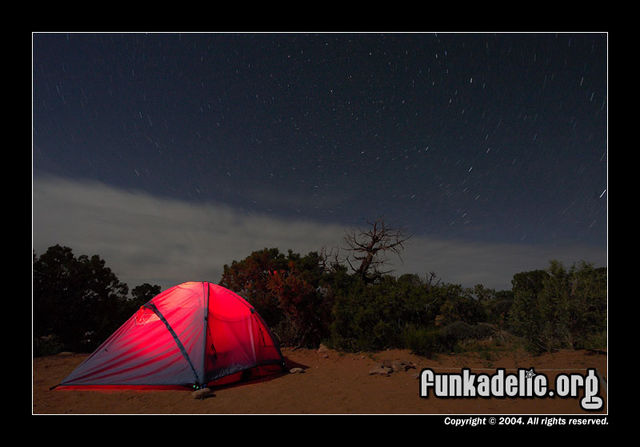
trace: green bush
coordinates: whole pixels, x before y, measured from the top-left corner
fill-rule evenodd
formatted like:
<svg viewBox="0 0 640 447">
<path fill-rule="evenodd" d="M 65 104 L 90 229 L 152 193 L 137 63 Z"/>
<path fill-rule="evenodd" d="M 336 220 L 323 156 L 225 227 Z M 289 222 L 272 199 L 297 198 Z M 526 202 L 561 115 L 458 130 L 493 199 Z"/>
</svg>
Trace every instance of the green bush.
<svg viewBox="0 0 640 447">
<path fill-rule="evenodd" d="M 462 321 L 456 321 L 440 329 L 438 337 L 439 344 L 442 350 L 447 351 L 454 351 L 460 343 L 469 340 L 479 340 L 487 338 L 493 335 L 495 331 L 492 325 L 485 323 L 480 323 L 472 325 Z"/>
<path fill-rule="evenodd" d="M 440 329 L 439 334 L 439 342 L 443 349 L 449 351 L 453 351 L 457 343 L 470 338 L 474 338 L 474 331 L 472 326 L 462 321 L 456 321 Z"/>
<path fill-rule="evenodd" d="M 605 329 L 607 320 L 606 268 L 596 268 L 584 262 L 567 269 L 558 261 L 551 261 L 547 271 L 538 271 L 526 272 L 515 275 L 513 282 L 514 301 L 509 313 L 509 324 L 513 333 L 524 338 L 527 349 L 533 352 L 550 352 L 560 349 L 579 349 L 596 340 Z"/>
<path fill-rule="evenodd" d="M 607 334 L 606 330 L 601 332 L 595 333 L 585 337 L 581 342 L 580 349 L 607 349 Z"/>
<path fill-rule="evenodd" d="M 441 351 L 438 329 L 434 328 L 418 327 L 411 326 L 405 330 L 404 336 L 406 348 L 410 349 L 412 353 L 430 358 L 436 353 Z"/>
<path fill-rule="evenodd" d="M 34 356 L 40 356 L 55 355 L 64 350 L 64 344 L 58 336 L 54 335 L 48 335 L 34 338 Z"/>
<path fill-rule="evenodd" d="M 34 341 L 36 353 L 51 350 L 58 342 L 65 346 L 63 350 L 78 352 L 91 352 L 123 323 L 130 317 L 130 311 L 127 285 L 119 281 L 117 277 L 98 255 L 89 256 L 85 255 L 75 256 L 71 248 L 55 245 L 39 256 L 34 255 L 33 264 L 33 322 L 34 338 L 47 337 L 54 333 L 57 341 L 48 340 Z M 93 334 L 89 341 L 86 336 L 87 332 Z"/>
<path fill-rule="evenodd" d="M 330 328 L 331 336 L 330 343 L 334 348 L 349 351 L 361 351 L 378 350 L 404 346 L 403 331 L 407 325 L 420 326 L 428 326 L 432 324 L 437 311 L 434 299 L 419 281 L 406 275 L 398 279 L 388 276 L 381 279 L 378 283 L 366 284 L 360 280 L 354 280 L 344 289 L 336 291 Z"/>
<path fill-rule="evenodd" d="M 496 332 L 496 331 L 493 325 L 486 323 L 480 322 L 473 326 L 473 338 L 478 339 L 484 339 L 493 336 Z"/>
<path fill-rule="evenodd" d="M 441 314 L 445 324 L 452 323 L 456 321 L 464 321 L 470 324 L 473 324 L 482 321 L 486 321 L 487 316 L 486 312 L 481 303 L 477 300 L 463 295 L 464 291 L 460 290 L 457 294 L 447 298 L 441 308 Z"/>
</svg>

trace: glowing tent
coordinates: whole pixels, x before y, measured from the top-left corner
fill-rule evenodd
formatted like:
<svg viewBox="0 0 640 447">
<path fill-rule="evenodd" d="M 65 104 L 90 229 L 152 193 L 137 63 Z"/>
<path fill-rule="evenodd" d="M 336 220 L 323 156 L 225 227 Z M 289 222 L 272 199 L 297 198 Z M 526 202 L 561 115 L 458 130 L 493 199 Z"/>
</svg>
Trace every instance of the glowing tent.
<svg viewBox="0 0 640 447">
<path fill-rule="evenodd" d="M 285 364 L 278 345 L 264 321 L 250 304 L 237 294 L 218 285 L 206 282 L 187 282 L 168 289 L 147 302 L 66 378 L 61 383 L 57 388 L 171 388 L 180 387 L 199 388 L 231 382 L 244 377 L 255 377 L 283 370 Z"/>
</svg>

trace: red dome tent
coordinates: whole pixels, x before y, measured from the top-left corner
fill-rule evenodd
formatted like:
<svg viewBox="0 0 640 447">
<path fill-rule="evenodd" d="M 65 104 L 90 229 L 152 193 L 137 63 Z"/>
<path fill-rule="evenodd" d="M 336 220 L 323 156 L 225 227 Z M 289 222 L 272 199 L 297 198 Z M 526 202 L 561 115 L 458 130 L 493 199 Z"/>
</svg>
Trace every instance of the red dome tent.
<svg viewBox="0 0 640 447">
<path fill-rule="evenodd" d="M 285 364 L 278 345 L 264 321 L 250 304 L 237 294 L 218 285 L 206 282 L 187 282 L 168 289 L 147 302 L 66 378 L 60 383 L 59 388 L 163 388 L 184 387 L 195 388 L 231 382 L 247 376 L 253 377 L 284 370 Z"/>
</svg>

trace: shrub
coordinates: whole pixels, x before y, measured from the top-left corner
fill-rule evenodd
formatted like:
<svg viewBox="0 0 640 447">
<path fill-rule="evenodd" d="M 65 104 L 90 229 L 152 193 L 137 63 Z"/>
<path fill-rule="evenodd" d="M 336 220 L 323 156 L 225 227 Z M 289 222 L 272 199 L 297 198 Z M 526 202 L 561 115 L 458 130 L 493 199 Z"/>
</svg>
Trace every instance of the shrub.
<svg viewBox="0 0 640 447">
<path fill-rule="evenodd" d="M 466 339 L 473 338 L 474 332 L 472 326 L 462 321 L 457 321 L 443 327 L 439 332 L 439 341 L 443 349 L 449 351 L 453 351 L 458 342 Z"/>
<path fill-rule="evenodd" d="M 582 340 L 581 345 L 577 348 L 582 349 L 607 349 L 607 334 L 606 330 L 601 332 L 591 334 Z"/>
<path fill-rule="evenodd" d="M 606 268 L 595 269 L 592 265 L 583 262 L 567 270 L 559 261 L 551 261 L 549 269 L 545 271 L 526 272 L 515 275 L 513 281 L 514 301 L 509 313 L 510 326 L 514 333 L 523 337 L 528 350 L 539 353 L 568 348 L 578 349 L 586 345 L 592 338 L 596 340 L 606 327 Z"/>
<path fill-rule="evenodd" d="M 486 320 L 486 313 L 481 303 L 476 299 L 459 295 L 455 295 L 448 298 L 442 306 L 440 310 L 445 324 L 457 321 L 464 321 L 470 324 Z"/>
<path fill-rule="evenodd" d="M 482 339 L 490 337 L 494 335 L 496 331 L 493 325 L 486 323 L 480 322 L 473 326 L 473 338 L 478 339 Z"/>
<path fill-rule="evenodd" d="M 58 336 L 52 334 L 52 335 L 38 337 L 34 338 L 34 356 L 41 356 L 54 355 L 64 350 L 64 345 Z"/>
<path fill-rule="evenodd" d="M 290 261 L 289 270 L 286 274 L 274 273 L 270 278 L 267 284 L 267 288 L 277 299 L 278 305 L 284 315 L 278 325 L 281 326 L 283 322 L 288 326 L 281 331 L 281 335 L 285 344 L 294 346 L 317 347 L 321 341 L 328 333 L 326 321 L 329 311 L 329 307 L 321 290 L 305 278 L 306 271 L 301 271 L 295 266 L 294 262 Z"/>
<path fill-rule="evenodd" d="M 438 329 L 434 328 L 430 328 L 410 326 L 404 332 L 405 345 L 412 353 L 430 358 L 436 353 L 441 351 L 441 347 L 439 341 L 439 336 Z"/>
<path fill-rule="evenodd" d="M 38 257 L 34 253 L 33 270 L 33 321 L 34 337 L 46 337 L 54 333 L 65 350 L 80 352 L 91 352 L 126 320 L 130 316 L 127 302 L 128 286 L 120 282 L 112 271 L 98 255 L 89 256 L 85 255 L 75 256 L 71 248 L 55 245 Z M 41 342 L 44 349 L 51 349 L 51 340 Z M 94 334 L 88 344 L 85 335 L 88 331 Z"/>
<path fill-rule="evenodd" d="M 266 249 L 257 251 L 240 261 L 233 261 L 231 266 L 225 265 L 220 285 L 235 291 L 252 304 L 270 327 L 274 329 L 283 345 L 294 346 L 317 347 L 322 339 L 328 336 L 328 327 L 332 301 L 332 295 L 324 283 L 333 279 L 328 277 L 322 256 L 313 251 L 303 257 L 289 250 L 286 257 L 276 248 Z"/>
<path fill-rule="evenodd" d="M 407 325 L 426 326 L 432 324 L 436 312 L 433 308 L 433 298 L 415 277 L 405 276 L 398 280 L 389 276 L 382 278 L 378 283 L 368 284 L 357 278 L 346 289 L 338 291 L 335 298 L 332 315 L 330 344 L 337 349 L 356 351 L 376 350 L 405 346 L 403 332 Z"/>
<path fill-rule="evenodd" d="M 440 329 L 439 334 L 439 344 L 443 350 L 450 351 L 454 351 L 458 345 L 466 340 L 478 340 L 487 338 L 493 335 L 495 332 L 492 325 L 485 323 L 480 323 L 473 325 L 471 325 L 462 321 L 456 321 Z"/>
<path fill-rule="evenodd" d="M 266 249 L 253 252 L 241 261 L 233 261 L 231 265 L 224 265 L 224 270 L 219 284 L 239 294 L 248 301 L 265 320 L 268 326 L 275 328 L 283 317 L 283 313 L 278 304 L 278 299 L 269 291 L 268 284 L 269 279 L 274 272 L 281 271 L 287 271 L 288 265 L 286 257 L 276 248 Z"/>
</svg>

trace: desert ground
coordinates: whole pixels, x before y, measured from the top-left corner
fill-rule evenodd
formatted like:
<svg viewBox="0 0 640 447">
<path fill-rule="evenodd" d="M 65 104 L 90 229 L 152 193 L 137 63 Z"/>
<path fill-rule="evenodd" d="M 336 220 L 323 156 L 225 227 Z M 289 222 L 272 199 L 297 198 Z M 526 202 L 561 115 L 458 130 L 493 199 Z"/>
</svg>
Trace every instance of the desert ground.
<svg viewBox="0 0 640 447">
<path fill-rule="evenodd" d="M 472 353 L 439 355 L 433 359 L 417 356 L 405 350 L 389 350 L 371 353 L 342 353 L 322 347 L 318 350 L 285 348 L 281 351 L 287 362 L 287 372 L 261 381 L 245 382 L 214 388 L 209 396 L 197 400 L 189 390 L 116 390 L 89 391 L 49 389 L 61 382 L 88 354 L 66 353 L 33 359 L 32 414 L 564 414 L 607 413 L 607 358 L 605 352 L 583 351 L 563 351 L 535 356 L 522 351 L 494 353 L 490 356 Z M 444 399 L 431 396 L 420 398 L 420 370 L 431 367 L 435 372 L 459 372 L 464 366 L 475 372 L 493 374 L 496 368 L 505 368 L 507 373 L 514 372 L 514 368 L 535 368 L 536 372 L 546 374 L 551 384 L 558 373 L 586 373 L 585 368 L 596 368 L 600 376 L 600 394 L 605 404 L 601 411 L 589 412 L 581 409 L 578 398 L 474 398 Z M 381 371 L 380 366 L 390 367 Z"/>
</svg>

